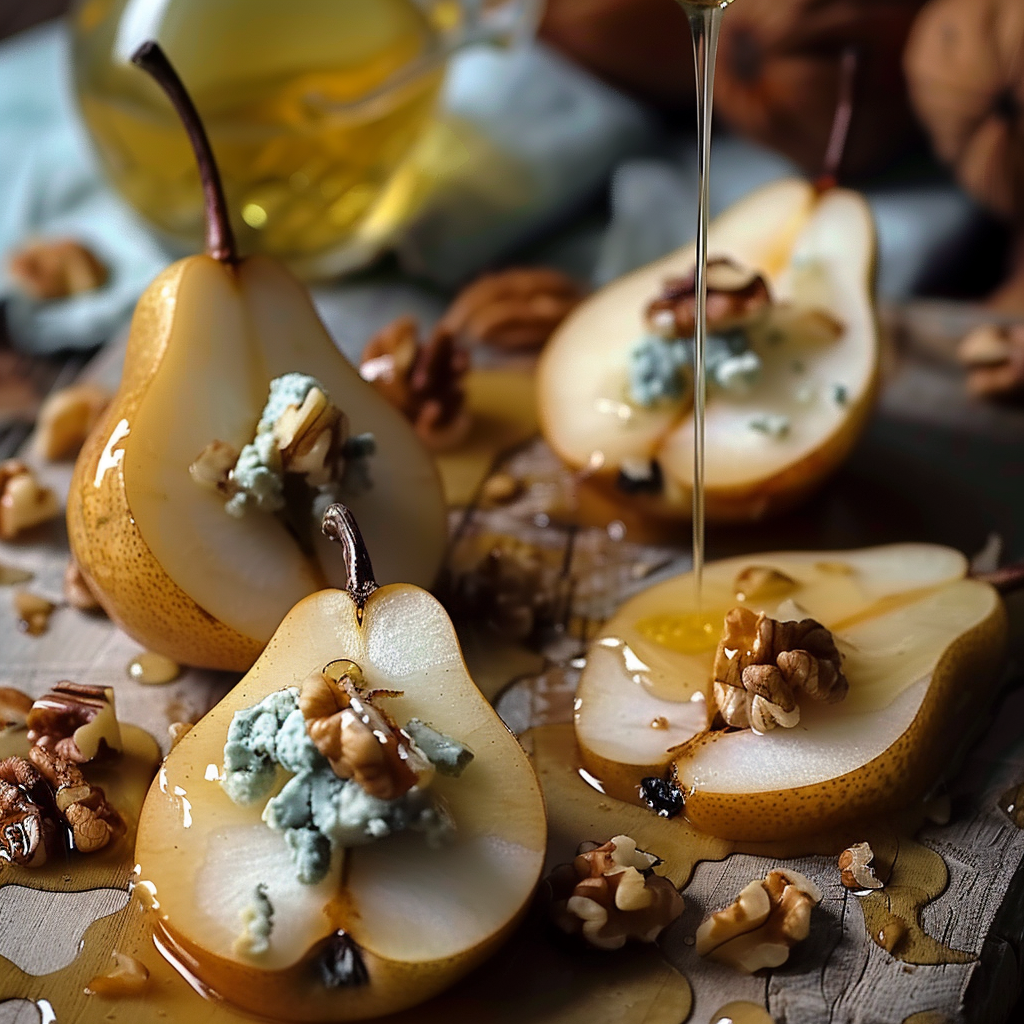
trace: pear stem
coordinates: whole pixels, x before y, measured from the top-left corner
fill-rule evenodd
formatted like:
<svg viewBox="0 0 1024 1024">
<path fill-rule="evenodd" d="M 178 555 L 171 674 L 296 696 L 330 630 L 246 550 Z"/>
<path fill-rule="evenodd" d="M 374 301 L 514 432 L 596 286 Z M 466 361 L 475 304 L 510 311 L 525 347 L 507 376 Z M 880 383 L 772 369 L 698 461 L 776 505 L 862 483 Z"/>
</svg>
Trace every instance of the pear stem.
<svg viewBox="0 0 1024 1024">
<path fill-rule="evenodd" d="M 361 612 L 369 596 L 378 589 L 369 555 L 355 519 L 350 509 L 340 503 L 333 503 L 325 511 L 322 523 L 322 531 L 326 537 L 341 544 L 347 572 L 346 589 Z"/>
<path fill-rule="evenodd" d="M 847 144 L 853 113 L 855 88 L 859 59 L 857 47 L 851 46 L 843 51 L 840 62 L 838 99 L 825 156 L 822 171 L 815 183 L 815 187 L 818 192 L 824 192 L 838 185 L 839 175 Z"/>
<path fill-rule="evenodd" d="M 181 79 L 159 44 L 152 40 L 143 43 L 132 56 L 132 62 L 150 75 L 168 96 L 184 127 L 195 154 L 203 190 L 206 215 L 206 248 L 210 256 L 226 264 L 234 264 L 239 262 L 220 175 L 209 140 L 197 110 Z"/>
<path fill-rule="evenodd" d="M 1001 594 L 1008 595 L 1024 588 L 1024 563 L 1017 562 L 1000 568 L 990 572 L 971 574 L 971 577 L 990 584 Z"/>
</svg>

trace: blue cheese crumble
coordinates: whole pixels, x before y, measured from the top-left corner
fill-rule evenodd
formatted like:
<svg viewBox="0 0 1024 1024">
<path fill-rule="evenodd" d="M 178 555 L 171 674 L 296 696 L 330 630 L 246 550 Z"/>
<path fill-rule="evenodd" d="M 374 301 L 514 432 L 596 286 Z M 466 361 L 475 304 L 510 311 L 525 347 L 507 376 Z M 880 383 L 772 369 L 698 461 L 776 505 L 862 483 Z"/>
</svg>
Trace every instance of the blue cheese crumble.
<svg viewBox="0 0 1024 1024">
<path fill-rule="evenodd" d="M 368 844 L 401 831 L 421 831 L 430 846 L 440 846 L 452 838 L 455 824 L 426 787 L 414 786 L 397 799 L 385 800 L 369 795 L 355 780 L 339 778 L 310 738 L 299 703 L 299 689 L 292 687 L 272 693 L 254 706 L 235 713 L 228 730 L 221 784 L 234 803 L 251 804 L 269 795 L 279 780 L 279 768 L 292 774 L 277 794 L 265 802 L 262 818 L 269 827 L 284 834 L 300 882 L 313 885 L 326 876 L 334 849 Z M 406 729 L 417 749 L 442 775 L 459 775 L 472 759 L 472 752 L 463 744 L 415 718 Z"/>
</svg>

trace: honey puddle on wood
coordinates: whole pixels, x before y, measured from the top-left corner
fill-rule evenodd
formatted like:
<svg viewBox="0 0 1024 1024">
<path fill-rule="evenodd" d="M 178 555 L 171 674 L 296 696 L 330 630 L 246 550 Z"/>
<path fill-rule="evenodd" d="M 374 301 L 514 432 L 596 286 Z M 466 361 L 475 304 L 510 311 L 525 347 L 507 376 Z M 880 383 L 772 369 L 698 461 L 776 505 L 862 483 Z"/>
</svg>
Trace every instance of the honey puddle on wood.
<svg viewBox="0 0 1024 1024">
<path fill-rule="evenodd" d="M 127 675 L 133 680 L 140 683 L 150 685 L 160 685 L 172 682 L 180 675 L 181 669 L 179 664 L 166 656 L 153 652 L 141 652 L 127 664 Z"/>
<path fill-rule="evenodd" d="M 549 854 L 553 859 L 549 866 L 571 860 L 579 843 L 588 840 L 603 842 L 615 834 L 629 834 L 640 847 L 665 859 L 660 871 L 680 889 L 687 885 L 698 862 L 722 860 L 735 852 L 781 860 L 812 855 L 835 857 L 854 843 L 868 840 L 875 855 L 873 866 L 884 887 L 858 898 L 870 937 L 895 958 L 911 965 L 929 965 L 975 961 L 974 954 L 951 948 L 928 935 L 921 926 L 920 915 L 924 907 L 946 890 L 949 873 L 941 857 L 912 838 L 926 820 L 924 810 L 850 825 L 832 832 L 770 843 L 734 842 L 699 833 L 683 819 L 665 819 L 640 806 L 623 802 L 600 792 L 579 774 L 580 761 L 572 725 L 552 725 L 531 730 L 522 739 L 533 758 L 543 787 L 550 823 Z"/>
<path fill-rule="evenodd" d="M 1008 789 L 999 799 L 998 804 L 1000 808 L 1017 828 L 1024 828 L 1024 782 Z"/>
</svg>

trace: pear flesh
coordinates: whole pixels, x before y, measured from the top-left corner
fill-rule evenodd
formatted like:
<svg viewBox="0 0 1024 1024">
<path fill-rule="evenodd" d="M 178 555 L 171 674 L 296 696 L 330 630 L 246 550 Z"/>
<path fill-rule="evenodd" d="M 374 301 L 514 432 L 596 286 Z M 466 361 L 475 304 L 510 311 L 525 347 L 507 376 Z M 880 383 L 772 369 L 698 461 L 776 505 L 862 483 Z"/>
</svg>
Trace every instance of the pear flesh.
<svg viewBox="0 0 1024 1024">
<path fill-rule="evenodd" d="M 436 471 L 406 422 L 357 375 L 328 337 L 303 287 L 271 260 L 257 256 L 231 267 L 202 255 L 177 263 L 157 278 L 140 301 L 133 324 L 121 391 L 80 457 L 69 501 L 69 531 L 75 555 L 108 612 L 134 637 L 152 649 L 186 663 L 245 670 L 291 606 L 327 583 L 344 584 L 345 570 L 339 554 L 317 534 L 311 559 L 276 517 L 252 512 L 239 520 L 225 513 L 223 496 L 195 485 L 188 467 L 214 439 L 240 448 L 251 439 L 273 378 L 298 370 L 320 380 L 350 421 L 352 433 L 373 433 L 378 452 L 370 458 L 371 489 L 344 497 L 363 522 L 382 580 L 430 584 L 440 563 L 446 531 L 444 506 Z"/>
<path fill-rule="evenodd" d="M 967 562 L 957 551 L 935 545 L 905 544 L 849 552 L 777 553 L 725 560 L 707 566 L 703 592 L 705 619 L 716 626 L 701 643 L 673 626 L 694 616 L 693 577 L 681 576 L 646 591 L 622 607 L 594 644 L 579 685 L 576 730 L 585 765 L 616 795 L 634 800 L 642 777 L 671 772 L 686 798 L 685 814 L 696 826 L 725 838 L 757 840 L 792 835 L 905 803 L 933 781 L 968 730 L 972 711 L 982 708 L 997 677 L 1005 645 L 1005 612 L 997 592 L 988 584 L 966 578 Z M 739 604 L 779 619 L 815 618 L 833 632 L 850 686 L 846 699 L 831 706 L 801 696 L 799 726 L 760 734 L 747 730 L 710 729 L 712 659 L 725 611 Z M 751 565 L 774 568 L 794 583 L 784 596 L 736 598 L 736 578 Z"/>
<path fill-rule="evenodd" d="M 709 519 L 752 520 L 794 503 L 811 489 L 847 455 L 871 409 L 878 372 L 878 339 L 871 294 L 875 238 L 870 210 L 859 194 L 835 188 L 820 195 L 805 181 L 787 180 L 760 189 L 722 214 L 710 227 L 709 252 L 763 273 L 776 302 L 788 304 L 794 312 L 821 311 L 839 323 L 843 330 L 836 340 L 817 340 L 805 330 L 780 331 L 775 340 L 754 343 L 763 365 L 758 380 L 742 391 L 709 389 L 706 425 L 706 502 Z M 657 460 L 664 481 L 661 494 L 637 496 L 646 512 L 660 517 L 689 517 L 692 490 L 693 422 L 685 403 L 662 402 L 645 409 L 631 400 L 629 354 L 645 332 L 642 314 L 667 279 L 692 271 L 694 256 L 690 245 L 611 284 L 579 306 L 548 343 L 539 370 L 539 404 L 544 435 L 556 452 L 572 466 L 588 468 L 592 484 L 623 497 L 615 482 L 619 468 L 638 461 Z"/>
<path fill-rule="evenodd" d="M 543 863 L 546 829 L 542 798 L 527 757 L 468 678 L 451 622 L 442 608 L 426 591 L 394 584 L 374 591 L 361 610 L 346 592 L 324 591 L 303 600 L 289 613 L 248 675 L 172 750 L 143 809 L 137 847 L 141 890 L 149 893 L 168 942 L 205 985 L 244 1008 L 288 1020 L 350 1020 L 394 1012 L 440 991 L 487 956 L 518 920 L 534 888 Z M 396 834 L 369 845 L 334 852 L 328 875 L 315 885 L 302 885 L 283 836 L 260 821 L 263 799 L 253 805 L 234 804 L 220 785 L 224 744 L 233 714 L 283 688 L 295 685 L 340 657 L 360 665 L 368 689 L 402 690 L 401 696 L 378 698 L 401 727 L 414 717 L 469 746 L 477 754 L 459 778 L 435 776 L 430 788 L 454 819 L 454 842 L 432 850 L 418 833 Z M 312 950 L 340 928 L 354 941 L 370 976 L 367 984 L 331 990 L 313 982 L 308 961 Z M 268 949 L 255 958 L 237 944 L 242 920 L 260 884 L 274 908 Z"/>
</svg>

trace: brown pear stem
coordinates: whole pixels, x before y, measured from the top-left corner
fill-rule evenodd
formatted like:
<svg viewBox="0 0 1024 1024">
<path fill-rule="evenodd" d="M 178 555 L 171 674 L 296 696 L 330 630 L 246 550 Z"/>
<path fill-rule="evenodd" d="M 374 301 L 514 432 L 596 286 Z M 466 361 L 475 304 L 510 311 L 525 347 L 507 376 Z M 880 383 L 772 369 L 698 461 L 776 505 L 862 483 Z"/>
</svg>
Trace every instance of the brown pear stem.
<svg viewBox="0 0 1024 1024">
<path fill-rule="evenodd" d="M 970 577 L 990 584 L 1001 594 L 1005 595 L 1013 593 L 1024 588 L 1024 563 L 1013 563 L 990 572 L 980 573 L 972 573 Z"/>
<path fill-rule="evenodd" d="M 324 535 L 342 545 L 347 574 L 346 589 L 356 604 L 360 613 L 371 594 L 378 589 L 369 555 L 354 516 L 346 506 L 340 503 L 333 503 L 325 510 L 321 527 Z"/>
<path fill-rule="evenodd" d="M 154 41 L 147 41 L 138 48 L 131 58 L 132 62 L 150 75 L 165 92 L 173 105 L 184 127 L 195 154 L 203 190 L 206 215 L 206 247 L 209 255 L 226 264 L 238 263 L 238 257 L 219 171 L 206 133 L 198 112 L 181 79 L 160 46 Z"/>
<path fill-rule="evenodd" d="M 838 99 L 825 156 L 822 171 L 815 183 L 817 192 L 824 192 L 838 185 L 839 174 L 845 153 L 853 113 L 855 88 L 859 58 L 857 47 L 851 46 L 843 51 L 840 62 Z"/>
</svg>

